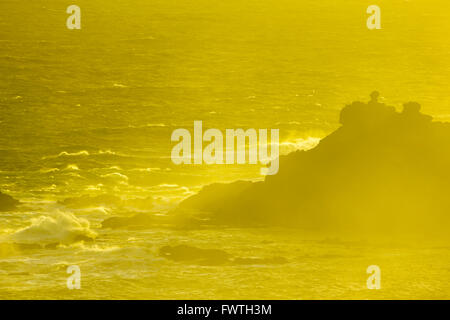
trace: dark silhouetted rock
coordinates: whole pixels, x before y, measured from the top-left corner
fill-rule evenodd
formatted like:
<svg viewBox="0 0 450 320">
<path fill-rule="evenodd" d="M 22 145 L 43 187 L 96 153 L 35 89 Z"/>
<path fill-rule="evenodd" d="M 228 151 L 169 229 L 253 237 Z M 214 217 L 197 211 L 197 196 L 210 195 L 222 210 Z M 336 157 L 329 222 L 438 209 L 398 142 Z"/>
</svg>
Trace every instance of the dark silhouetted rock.
<svg viewBox="0 0 450 320">
<path fill-rule="evenodd" d="M 420 113 L 420 105 L 416 103 L 405 103 L 403 113 L 396 112 L 394 108 L 378 102 L 378 94 L 374 93 L 369 103 L 355 102 L 343 108 L 340 118 L 342 126 L 325 138 L 312 150 L 295 152 L 280 158 L 280 169 L 277 175 L 266 177 L 265 181 L 256 183 L 244 182 L 211 185 L 181 203 L 177 211 L 186 214 L 200 212 L 207 215 L 212 223 L 223 225 L 248 226 L 262 225 L 271 226 L 300 227 L 317 231 L 334 230 L 343 230 L 350 232 L 380 231 L 392 234 L 398 232 L 428 232 L 432 234 L 439 229 L 447 230 L 450 224 L 450 165 L 450 123 L 431 122 L 431 117 Z"/>
</svg>

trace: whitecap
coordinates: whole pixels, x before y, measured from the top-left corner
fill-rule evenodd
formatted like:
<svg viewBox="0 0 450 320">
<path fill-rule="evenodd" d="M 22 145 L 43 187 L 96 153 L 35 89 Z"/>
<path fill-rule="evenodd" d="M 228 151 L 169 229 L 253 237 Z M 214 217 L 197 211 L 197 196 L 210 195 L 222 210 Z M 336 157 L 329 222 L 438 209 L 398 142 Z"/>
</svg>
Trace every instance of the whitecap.
<svg viewBox="0 0 450 320">
<path fill-rule="evenodd" d="M 101 176 L 101 177 L 106 178 L 111 178 L 121 180 L 128 181 L 129 177 L 125 175 L 118 172 L 112 172 L 114 173 L 109 173 Z"/>
<path fill-rule="evenodd" d="M 76 171 L 80 170 L 78 166 L 75 164 L 70 164 L 63 170 L 71 170 Z"/>
<path fill-rule="evenodd" d="M 89 221 L 83 218 L 79 218 L 71 213 L 66 212 L 56 211 L 57 212 L 31 219 L 31 225 L 27 227 L 20 229 L 9 236 L 9 239 L 16 243 L 25 244 L 38 244 L 43 245 L 59 243 L 64 244 L 73 243 L 82 240 L 93 240 L 98 235 L 93 231 L 91 230 Z"/>
<path fill-rule="evenodd" d="M 306 151 L 312 149 L 318 145 L 321 139 L 317 137 L 309 137 L 305 139 L 302 138 L 296 139 L 292 141 L 288 141 L 280 143 L 280 154 L 285 155 L 291 152 L 298 151 L 296 150 L 301 150 Z"/>
</svg>

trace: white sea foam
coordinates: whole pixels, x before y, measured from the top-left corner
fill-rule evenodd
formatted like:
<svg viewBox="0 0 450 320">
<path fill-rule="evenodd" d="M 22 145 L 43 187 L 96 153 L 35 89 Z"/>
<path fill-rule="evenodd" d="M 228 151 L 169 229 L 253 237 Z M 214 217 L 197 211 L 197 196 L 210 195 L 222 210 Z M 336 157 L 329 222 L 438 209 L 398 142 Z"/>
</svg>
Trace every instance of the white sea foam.
<svg viewBox="0 0 450 320">
<path fill-rule="evenodd" d="M 309 137 L 305 139 L 302 138 L 296 139 L 292 141 L 288 141 L 280 143 L 280 154 L 285 155 L 291 152 L 298 151 L 296 150 L 301 150 L 306 151 L 312 149 L 318 145 L 321 139 L 317 137 Z"/>
<path fill-rule="evenodd" d="M 39 244 L 44 245 L 54 243 L 68 244 L 82 240 L 93 239 L 96 237 L 96 233 L 90 229 L 90 225 L 89 221 L 83 218 L 79 218 L 71 213 L 57 211 L 50 214 L 31 219 L 31 224 L 27 227 L 17 230 L 14 234 L 9 235 L 9 239 L 16 243 L 31 244 Z"/>
<path fill-rule="evenodd" d="M 79 169 L 79 167 L 75 164 L 70 164 L 63 170 L 69 170 L 78 171 Z"/>
<path fill-rule="evenodd" d="M 154 168 L 137 168 L 131 169 L 131 171 L 144 172 L 148 172 L 159 171 L 162 169 L 160 168 L 156 167 Z"/>
<path fill-rule="evenodd" d="M 106 178 L 110 178 L 115 180 L 128 181 L 129 177 L 125 175 L 118 172 L 112 172 L 114 173 L 109 173 L 101 176 L 101 177 Z"/>
</svg>

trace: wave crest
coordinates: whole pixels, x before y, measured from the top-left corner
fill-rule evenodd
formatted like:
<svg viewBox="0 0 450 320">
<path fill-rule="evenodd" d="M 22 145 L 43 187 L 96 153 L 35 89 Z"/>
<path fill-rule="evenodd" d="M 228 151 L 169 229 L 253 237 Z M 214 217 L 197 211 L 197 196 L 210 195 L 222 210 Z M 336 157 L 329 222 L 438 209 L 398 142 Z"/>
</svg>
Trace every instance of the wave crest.
<svg viewBox="0 0 450 320">
<path fill-rule="evenodd" d="M 74 214 L 68 213 L 58 211 L 56 212 L 45 216 L 41 216 L 32 220 L 31 225 L 17 231 L 8 237 L 14 242 L 21 244 L 39 244 L 43 246 L 51 244 L 68 244 L 80 241 L 93 241 L 97 235 L 94 231 L 91 230 L 89 221 L 85 219 L 76 217 Z"/>
</svg>

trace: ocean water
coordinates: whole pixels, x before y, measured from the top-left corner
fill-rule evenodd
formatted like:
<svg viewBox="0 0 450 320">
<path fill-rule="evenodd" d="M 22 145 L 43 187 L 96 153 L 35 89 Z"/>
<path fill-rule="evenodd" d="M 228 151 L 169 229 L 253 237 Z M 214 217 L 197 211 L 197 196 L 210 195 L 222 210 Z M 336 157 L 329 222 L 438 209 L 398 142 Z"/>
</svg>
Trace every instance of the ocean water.
<svg viewBox="0 0 450 320">
<path fill-rule="evenodd" d="M 449 247 L 425 244 L 419 247 L 408 244 L 375 243 L 356 241 L 341 241 L 335 238 L 319 239 L 284 230 L 244 230 L 228 229 L 178 232 L 154 229 L 140 232 L 101 232 L 97 241 L 92 244 L 80 244 L 44 250 L 25 250 L 20 254 L 2 258 L 0 264 L 1 268 L 2 288 L 0 295 L 2 299 L 211 299 L 238 299 L 243 298 L 264 299 L 448 299 L 449 290 L 446 281 L 449 277 L 448 265 Z M 158 254 L 158 248 L 168 244 L 185 244 L 202 248 L 219 248 L 233 255 L 250 259 L 284 257 L 286 262 L 257 261 L 238 264 L 222 265 L 190 263 L 169 261 Z M 381 290 L 368 290 L 366 284 L 367 279 L 366 268 L 373 263 L 381 267 Z M 70 290 L 66 288 L 67 266 L 77 264 L 81 271 L 81 290 Z"/>
<path fill-rule="evenodd" d="M 281 153 L 314 147 L 318 140 L 339 127 L 339 109 L 355 100 L 368 100 L 369 92 L 379 90 L 385 102 L 401 109 L 401 103 L 412 100 L 422 103 L 422 111 L 444 122 L 450 118 L 449 99 L 450 45 L 446 1 L 378 1 L 382 9 L 382 30 L 371 32 L 365 26 L 366 4 L 356 1 L 267 0 L 261 1 L 212 1 L 76 0 L 82 11 L 82 30 L 68 30 L 65 26 L 67 2 L 52 0 L 1 0 L 0 9 L 0 190 L 22 202 L 16 211 L 0 212 L 0 299 L 31 298 L 130 298 L 134 299 L 159 298 L 448 298 L 448 245 L 429 241 L 418 245 L 368 239 L 330 238 L 297 230 L 213 228 L 181 230 L 174 225 L 114 229 L 100 228 L 103 219 L 144 213 L 165 219 L 179 201 L 199 191 L 205 184 L 243 179 L 260 180 L 259 166 L 175 166 L 170 159 L 172 131 L 177 128 L 192 129 L 194 120 L 202 120 L 205 128 L 280 128 Z M 159 254 L 161 247 L 182 244 L 198 248 L 223 250 L 234 257 L 246 258 L 246 262 L 218 265 L 188 261 L 173 261 Z M 366 267 L 373 264 L 380 265 L 383 273 L 383 290 L 366 290 Z M 79 265 L 82 273 L 82 290 L 67 290 L 68 265 Z M 84 237 L 95 237 L 95 241 L 78 241 Z"/>
</svg>

